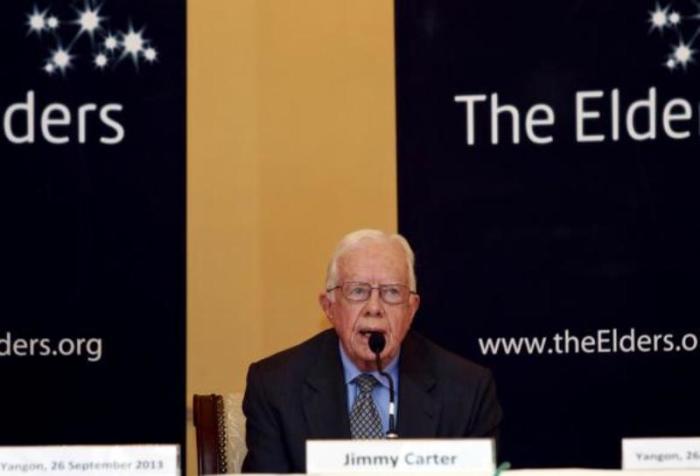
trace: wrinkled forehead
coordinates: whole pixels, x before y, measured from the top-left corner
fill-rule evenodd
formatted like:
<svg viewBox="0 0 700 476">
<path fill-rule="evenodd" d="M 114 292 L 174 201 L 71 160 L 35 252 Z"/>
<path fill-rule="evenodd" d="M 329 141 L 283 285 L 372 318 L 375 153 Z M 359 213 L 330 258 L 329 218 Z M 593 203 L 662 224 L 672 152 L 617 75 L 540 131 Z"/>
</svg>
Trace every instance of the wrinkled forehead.
<svg viewBox="0 0 700 476">
<path fill-rule="evenodd" d="M 344 281 L 361 281 L 373 283 L 408 283 L 408 265 L 405 251 L 399 242 L 389 239 L 368 239 L 362 240 L 348 248 L 337 258 L 339 278 Z"/>
</svg>

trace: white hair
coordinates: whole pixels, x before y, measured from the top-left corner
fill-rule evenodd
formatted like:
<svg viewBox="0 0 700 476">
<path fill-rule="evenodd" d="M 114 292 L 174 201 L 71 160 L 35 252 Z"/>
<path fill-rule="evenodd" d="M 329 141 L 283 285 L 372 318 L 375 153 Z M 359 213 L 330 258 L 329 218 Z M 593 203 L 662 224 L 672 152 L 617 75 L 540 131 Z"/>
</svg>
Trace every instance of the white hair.
<svg viewBox="0 0 700 476">
<path fill-rule="evenodd" d="M 401 234 L 389 234 L 379 230 L 373 229 L 361 229 L 349 233 L 342 238 L 337 245 L 332 255 L 329 263 L 327 267 L 326 280 L 326 289 L 330 289 L 337 286 L 338 270 L 338 261 L 340 257 L 363 241 L 394 241 L 399 243 L 404 251 L 408 273 L 408 286 L 412 291 L 416 291 L 416 278 L 414 269 L 415 255 L 408 241 Z"/>
</svg>

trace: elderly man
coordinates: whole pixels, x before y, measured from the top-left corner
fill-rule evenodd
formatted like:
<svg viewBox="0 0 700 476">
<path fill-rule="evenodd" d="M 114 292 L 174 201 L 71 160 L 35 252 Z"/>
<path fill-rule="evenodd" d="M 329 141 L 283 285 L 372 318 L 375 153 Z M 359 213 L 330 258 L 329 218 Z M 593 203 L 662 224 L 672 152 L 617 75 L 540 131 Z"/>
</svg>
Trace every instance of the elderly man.
<svg viewBox="0 0 700 476">
<path fill-rule="evenodd" d="M 407 241 L 400 235 L 389 235 L 377 230 L 359 230 L 345 236 L 338 245 L 328 266 L 325 289 L 319 298 L 322 309 L 333 327 L 296 346 L 250 365 L 243 407 L 247 420 L 247 439 L 248 453 L 243 464 L 243 472 L 305 473 L 305 441 L 309 439 L 382 437 L 389 429 L 389 381 L 377 368 L 377 358 L 369 343 L 371 334 L 380 333 L 385 344 L 378 357 L 383 371 L 391 375 L 398 389 L 396 404 L 398 419 L 396 431 L 400 437 L 415 438 L 486 437 L 496 435 L 501 418 L 501 411 L 490 372 L 441 348 L 409 329 L 420 302 L 414 272 L 414 255 Z"/>
</svg>

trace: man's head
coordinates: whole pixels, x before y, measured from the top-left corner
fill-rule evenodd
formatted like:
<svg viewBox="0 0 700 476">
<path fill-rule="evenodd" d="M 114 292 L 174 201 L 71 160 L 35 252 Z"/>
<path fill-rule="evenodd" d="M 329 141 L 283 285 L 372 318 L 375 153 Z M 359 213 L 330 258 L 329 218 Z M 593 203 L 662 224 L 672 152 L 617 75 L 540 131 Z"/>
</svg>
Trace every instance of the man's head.
<svg viewBox="0 0 700 476">
<path fill-rule="evenodd" d="M 366 371 L 374 368 L 374 355 L 368 347 L 369 332 L 381 332 L 387 342 L 381 357 L 384 366 L 396 356 L 418 308 L 420 299 L 416 292 L 416 281 L 413 267 L 414 255 L 407 241 L 398 234 L 390 235 L 377 230 L 359 230 L 346 235 L 338 245 L 327 268 L 326 289 L 319 297 L 320 304 L 336 332 L 347 355 L 360 369 Z"/>
</svg>

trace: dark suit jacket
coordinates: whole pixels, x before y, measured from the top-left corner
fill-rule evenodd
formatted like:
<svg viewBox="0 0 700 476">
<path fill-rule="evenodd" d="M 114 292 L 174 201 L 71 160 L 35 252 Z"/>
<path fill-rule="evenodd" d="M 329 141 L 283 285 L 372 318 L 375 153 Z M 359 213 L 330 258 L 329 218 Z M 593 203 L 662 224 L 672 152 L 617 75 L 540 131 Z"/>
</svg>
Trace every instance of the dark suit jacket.
<svg viewBox="0 0 700 476">
<path fill-rule="evenodd" d="M 305 440 L 310 439 L 337 439 L 350 438 L 346 388 L 336 333 L 331 328 L 299 345 L 252 364 L 249 369 L 243 407 L 247 420 L 247 442 L 248 452 L 243 464 L 242 472 L 264 472 L 268 473 L 305 472 Z M 397 433 L 403 438 L 464 437 L 495 437 L 501 418 L 501 409 L 496 398 L 494 382 L 489 371 L 441 348 L 414 332 L 409 332 L 402 345 L 399 367 L 399 387 Z"/>
</svg>

